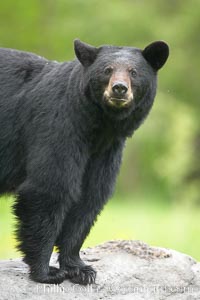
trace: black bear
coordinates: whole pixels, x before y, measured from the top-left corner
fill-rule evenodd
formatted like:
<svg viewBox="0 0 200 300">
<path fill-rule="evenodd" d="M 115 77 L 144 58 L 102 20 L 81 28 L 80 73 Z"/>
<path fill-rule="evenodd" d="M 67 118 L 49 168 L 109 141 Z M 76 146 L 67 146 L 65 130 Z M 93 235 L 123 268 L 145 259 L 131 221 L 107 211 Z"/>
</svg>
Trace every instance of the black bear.
<svg viewBox="0 0 200 300">
<path fill-rule="evenodd" d="M 30 267 L 30 275 L 33 280 L 44 283 L 60 283 L 67 278 L 74 282 L 82 284 L 89 284 L 95 282 L 96 273 L 92 267 L 84 264 L 79 255 L 80 248 L 97 216 L 112 193 L 117 174 L 119 170 L 123 150 L 126 138 L 131 136 L 144 120 L 151 109 L 156 92 L 157 71 L 162 67 L 168 58 L 169 50 L 167 44 L 162 41 L 157 41 L 149 45 L 143 50 L 131 47 L 102 46 L 97 48 L 75 39 L 74 47 L 77 59 L 69 62 L 60 63 L 43 58 L 30 53 L 9 49 L 0 49 L 0 194 L 12 192 L 16 195 L 13 210 L 18 220 L 17 233 L 19 243 L 18 247 L 24 255 L 24 260 Z M 59 252 L 59 269 L 49 266 L 50 256 L 55 245 Z"/>
</svg>

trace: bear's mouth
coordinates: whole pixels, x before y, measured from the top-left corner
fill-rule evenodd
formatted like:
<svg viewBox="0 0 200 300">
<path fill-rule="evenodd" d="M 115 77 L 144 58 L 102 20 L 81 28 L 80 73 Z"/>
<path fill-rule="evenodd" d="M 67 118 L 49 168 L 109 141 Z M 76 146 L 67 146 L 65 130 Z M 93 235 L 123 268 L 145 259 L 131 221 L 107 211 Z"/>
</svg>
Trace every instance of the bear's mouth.
<svg viewBox="0 0 200 300">
<path fill-rule="evenodd" d="M 112 106 L 110 107 L 120 108 L 124 108 L 129 106 L 132 100 L 132 99 L 121 98 L 109 97 L 110 98 L 106 98 L 106 101 L 107 105 Z"/>
</svg>

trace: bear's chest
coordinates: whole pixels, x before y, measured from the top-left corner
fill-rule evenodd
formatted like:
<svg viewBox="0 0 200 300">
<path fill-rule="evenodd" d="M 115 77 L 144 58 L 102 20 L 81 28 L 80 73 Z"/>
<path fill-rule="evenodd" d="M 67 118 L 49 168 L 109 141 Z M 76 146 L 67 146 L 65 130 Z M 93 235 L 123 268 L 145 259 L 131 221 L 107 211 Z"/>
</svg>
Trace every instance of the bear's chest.
<svg viewBox="0 0 200 300">
<path fill-rule="evenodd" d="M 90 150 L 92 154 L 95 153 L 102 153 L 104 152 L 111 147 L 117 138 L 116 134 L 116 130 L 112 124 L 103 124 L 98 128 L 94 129 L 90 136 Z"/>
</svg>

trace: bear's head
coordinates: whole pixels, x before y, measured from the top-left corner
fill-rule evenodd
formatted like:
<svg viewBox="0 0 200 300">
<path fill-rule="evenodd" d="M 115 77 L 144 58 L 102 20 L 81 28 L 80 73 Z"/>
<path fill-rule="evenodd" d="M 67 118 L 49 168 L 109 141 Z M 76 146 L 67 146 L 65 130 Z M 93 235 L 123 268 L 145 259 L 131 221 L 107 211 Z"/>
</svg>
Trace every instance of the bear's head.
<svg viewBox="0 0 200 300">
<path fill-rule="evenodd" d="M 143 50 L 137 48 L 129 47 L 103 46 L 97 48 L 84 43 L 79 40 L 75 40 L 74 45 L 76 55 L 82 66 L 82 89 L 87 97 L 106 112 L 106 113 L 115 118 L 122 119 L 130 115 L 134 110 L 142 108 L 145 106 L 150 108 L 152 106 L 156 91 L 156 78 L 157 72 L 165 63 L 169 54 L 169 49 L 167 44 L 162 41 L 157 41 L 150 44 Z"/>
</svg>

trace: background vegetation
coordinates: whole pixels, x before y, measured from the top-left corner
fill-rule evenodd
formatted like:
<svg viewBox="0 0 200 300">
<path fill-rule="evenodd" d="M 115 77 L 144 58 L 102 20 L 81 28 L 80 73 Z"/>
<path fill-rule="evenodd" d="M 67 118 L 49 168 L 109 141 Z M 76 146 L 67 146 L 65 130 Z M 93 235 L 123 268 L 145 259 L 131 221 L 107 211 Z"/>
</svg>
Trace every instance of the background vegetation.
<svg viewBox="0 0 200 300">
<path fill-rule="evenodd" d="M 200 118 L 199 79 L 200 61 L 199 57 L 200 47 L 199 31 L 200 25 L 200 0 L 170 0 L 166 1 L 158 0 L 72 0 L 17 0 L 0 1 L 0 43 L 1 47 L 15 48 L 34 52 L 51 59 L 60 61 L 74 59 L 73 40 L 77 37 L 93 45 L 110 44 L 135 46 L 143 48 L 150 42 L 161 39 L 167 41 L 170 47 L 170 58 L 165 67 L 160 71 L 159 78 L 158 92 L 152 112 L 144 124 L 127 143 L 123 162 L 114 197 L 106 207 L 86 242 L 86 246 L 93 245 L 108 239 L 121 238 L 142 239 L 151 244 L 174 248 L 192 255 L 200 260 L 200 221 Z M 15 240 L 12 233 L 13 223 L 10 211 L 10 206 L 13 200 L 4 200 L 0 201 L 0 258 L 20 255 L 14 251 Z"/>
</svg>

